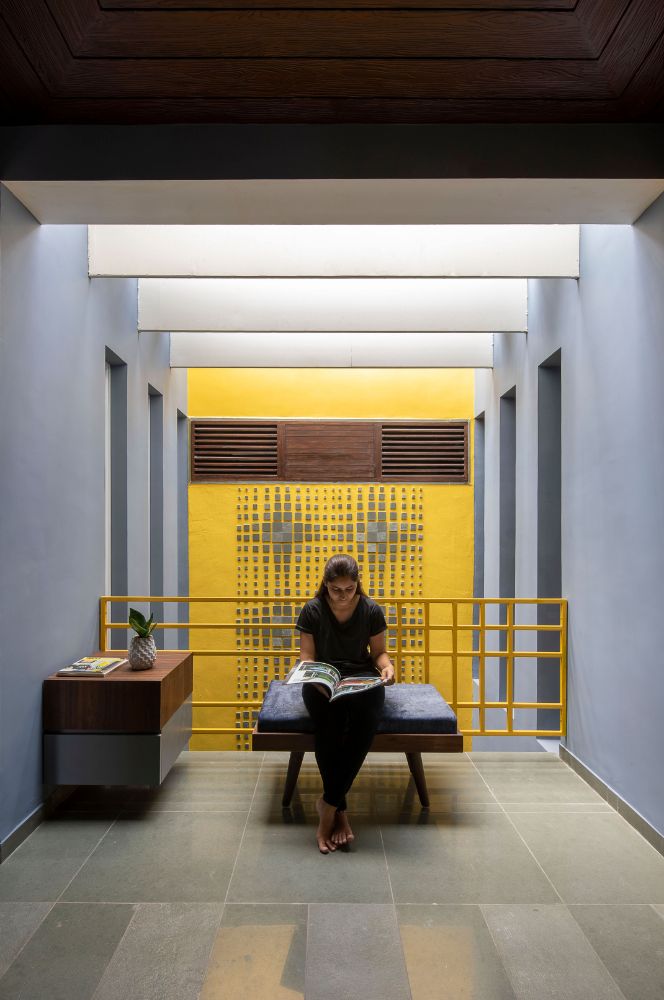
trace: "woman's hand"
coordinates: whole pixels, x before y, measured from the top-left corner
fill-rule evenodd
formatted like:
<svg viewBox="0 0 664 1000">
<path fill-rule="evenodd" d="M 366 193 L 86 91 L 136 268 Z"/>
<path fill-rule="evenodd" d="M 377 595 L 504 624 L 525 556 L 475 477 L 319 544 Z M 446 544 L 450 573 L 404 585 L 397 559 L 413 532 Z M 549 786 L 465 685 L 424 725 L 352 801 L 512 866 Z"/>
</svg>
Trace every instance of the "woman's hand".
<svg viewBox="0 0 664 1000">
<path fill-rule="evenodd" d="M 386 631 L 370 637 L 370 654 L 373 662 L 376 668 L 380 673 L 384 685 L 388 686 L 395 683 L 395 671 L 386 649 Z"/>
<path fill-rule="evenodd" d="M 395 683 L 395 673 L 394 668 L 391 664 L 384 666 L 381 670 L 381 677 L 385 686 L 391 685 Z"/>
</svg>

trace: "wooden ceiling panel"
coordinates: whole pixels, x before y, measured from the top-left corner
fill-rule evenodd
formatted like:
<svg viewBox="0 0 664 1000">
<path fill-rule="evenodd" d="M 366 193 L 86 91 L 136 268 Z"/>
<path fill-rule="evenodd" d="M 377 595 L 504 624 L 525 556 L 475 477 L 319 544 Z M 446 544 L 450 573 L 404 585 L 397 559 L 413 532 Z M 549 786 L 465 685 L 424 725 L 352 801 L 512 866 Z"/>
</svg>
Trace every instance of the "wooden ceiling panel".
<svg viewBox="0 0 664 1000">
<path fill-rule="evenodd" d="M 657 57 L 664 34 L 664 4 L 659 0 L 446 0 L 419 0 L 416 7 L 402 0 L 199 0 L 194 5 L 174 0 L 4 0 L 0 92 L 5 120 L 13 122 L 309 122 L 377 122 L 381 123 L 663 121 L 664 88 Z"/>
<path fill-rule="evenodd" d="M 72 0 L 49 0 L 60 16 L 58 21 L 75 58 L 301 58 L 518 59 L 587 59 L 593 55 L 573 13 L 445 11 L 364 11 L 332 10 L 275 12 L 263 10 L 199 12 L 196 18 L 185 12 L 145 12 L 138 18 L 132 13 L 112 13 L 94 20 L 87 31 L 81 31 L 79 9 L 72 11 Z"/>
<path fill-rule="evenodd" d="M 644 119 L 648 118 L 653 121 L 663 121 L 662 111 L 664 88 L 664 35 L 660 37 L 626 90 L 624 95 L 625 103 Z"/>
<path fill-rule="evenodd" d="M 37 75 L 34 67 L 25 55 L 22 49 L 11 36 L 7 25 L 0 13 L 0 65 L 2 69 L 0 76 L 0 100 L 8 107 L 13 104 L 37 109 L 48 100 L 48 92 Z"/>
<path fill-rule="evenodd" d="M 56 93 L 63 75 L 72 66 L 72 58 L 60 31 L 47 10 L 37 9 L 38 5 L 30 0 L 25 3 L 20 0 L 2 0 L 2 17 L 14 41 L 14 48 L 23 53 L 30 63 L 35 75 L 48 94 Z M 5 77 L 6 68 L 3 64 L 1 76 Z"/>
<path fill-rule="evenodd" d="M 346 0 L 342 3 L 336 3 L 332 0 L 257 0 L 176 0 L 99 0 L 98 6 L 103 10 L 130 10 L 135 11 L 158 10 L 170 11 L 193 10 L 262 9 L 284 10 L 289 9 L 309 10 L 342 8 L 347 10 L 380 9 L 403 9 L 410 5 L 404 0 Z M 516 10 L 573 11 L 581 0 L 417 0 L 416 8 L 443 10 L 494 10 L 509 11 Z"/>
<path fill-rule="evenodd" d="M 664 3 L 658 3 L 653 7 L 651 0 L 633 0 L 626 12 L 617 25 L 600 58 L 600 66 L 604 74 L 611 84 L 616 95 L 621 95 L 644 63 L 653 47 L 664 32 Z"/>
<path fill-rule="evenodd" d="M 442 122 L 459 124 L 502 123 L 566 123 L 624 122 L 627 117 L 617 101 L 560 101 L 556 100 L 506 101 L 477 100 L 473 101 L 413 99 L 409 100 L 301 98 L 195 100 L 132 100 L 129 111 L 126 98 L 101 99 L 86 98 L 48 101 L 48 116 L 40 119 L 47 123 L 72 122 L 87 124 L 103 123 L 162 124 L 182 122 L 197 124 L 220 122 L 231 124 L 333 124 L 342 122 L 349 124 L 436 124 Z M 641 117 L 645 121 L 656 120 L 650 110 Z"/>
<path fill-rule="evenodd" d="M 580 29 L 586 38 L 589 46 L 595 56 L 599 56 L 611 37 L 630 4 L 630 0 L 579 0 L 575 6 L 575 13 Z"/>
<path fill-rule="evenodd" d="M 158 99 L 171 88 L 184 98 L 343 98 L 479 99 L 490 92 L 494 101 L 545 98 L 554 92 L 559 99 L 590 98 L 609 99 L 613 93 L 594 62 L 584 61 L 503 61 L 499 64 L 492 60 L 456 61 L 329 60 L 244 59 L 216 62 L 214 67 L 200 60 L 163 60 L 147 62 L 80 60 L 59 84 L 57 96 L 81 98 L 93 92 L 99 97 L 151 98 Z"/>
</svg>

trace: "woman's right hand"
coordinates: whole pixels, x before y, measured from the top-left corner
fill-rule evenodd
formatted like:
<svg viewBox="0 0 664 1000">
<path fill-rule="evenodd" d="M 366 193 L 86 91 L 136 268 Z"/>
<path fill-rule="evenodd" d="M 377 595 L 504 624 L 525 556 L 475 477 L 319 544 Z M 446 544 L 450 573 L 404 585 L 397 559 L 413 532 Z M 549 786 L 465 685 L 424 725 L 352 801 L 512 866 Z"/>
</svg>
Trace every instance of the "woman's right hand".
<svg viewBox="0 0 664 1000">
<path fill-rule="evenodd" d="M 391 664 L 384 666 L 381 670 L 381 677 L 385 686 L 391 685 L 395 683 L 395 673 L 393 665 Z"/>
</svg>

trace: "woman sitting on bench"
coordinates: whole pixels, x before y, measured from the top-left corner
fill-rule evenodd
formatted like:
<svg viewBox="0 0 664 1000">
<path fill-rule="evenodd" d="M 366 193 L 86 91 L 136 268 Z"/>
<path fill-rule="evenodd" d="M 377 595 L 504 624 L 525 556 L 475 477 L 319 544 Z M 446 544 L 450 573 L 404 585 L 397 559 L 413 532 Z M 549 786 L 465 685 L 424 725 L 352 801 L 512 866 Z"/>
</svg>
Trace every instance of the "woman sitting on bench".
<svg viewBox="0 0 664 1000">
<path fill-rule="evenodd" d="M 326 564 L 322 581 L 316 596 L 302 607 L 296 626 L 300 634 L 300 656 L 301 660 L 322 661 L 333 665 L 345 676 L 380 673 L 386 685 L 395 683 L 394 668 L 386 650 L 386 623 L 382 608 L 363 593 L 357 563 L 351 556 L 339 554 L 332 557 Z M 332 702 L 313 684 L 304 684 L 303 700 L 315 726 L 315 755 L 323 783 L 323 793 L 316 803 L 319 819 L 317 841 L 320 852 L 326 854 L 352 841 L 354 837 L 347 815 L 346 797 L 371 745 L 382 711 L 385 693 L 382 686 Z"/>
</svg>

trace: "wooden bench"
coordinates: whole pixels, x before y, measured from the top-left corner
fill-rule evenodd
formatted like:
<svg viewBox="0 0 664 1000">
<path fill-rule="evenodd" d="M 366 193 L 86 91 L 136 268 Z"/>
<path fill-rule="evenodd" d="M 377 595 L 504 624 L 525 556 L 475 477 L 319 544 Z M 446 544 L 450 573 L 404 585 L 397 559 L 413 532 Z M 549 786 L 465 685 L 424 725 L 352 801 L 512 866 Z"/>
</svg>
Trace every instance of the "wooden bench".
<svg viewBox="0 0 664 1000">
<path fill-rule="evenodd" d="M 430 806 L 421 754 L 425 752 L 448 753 L 463 752 L 463 736 L 457 730 L 457 717 L 434 686 L 425 684 L 396 684 L 385 689 L 386 699 L 382 718 L 370 749 L 374 752 L 404 752 L 423 807 Z M 302 701 L 301 685 L 287 685 L 282 681 L 273 681 L 267 691 L 252 736 L 252 751 L 290 751 L 290 755 L 282 803 L 285 808 L 290 805 L 305 752 L 314 750 L 313 723 Z"/>
</svg>

